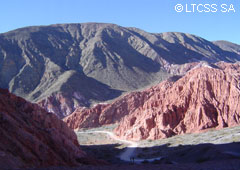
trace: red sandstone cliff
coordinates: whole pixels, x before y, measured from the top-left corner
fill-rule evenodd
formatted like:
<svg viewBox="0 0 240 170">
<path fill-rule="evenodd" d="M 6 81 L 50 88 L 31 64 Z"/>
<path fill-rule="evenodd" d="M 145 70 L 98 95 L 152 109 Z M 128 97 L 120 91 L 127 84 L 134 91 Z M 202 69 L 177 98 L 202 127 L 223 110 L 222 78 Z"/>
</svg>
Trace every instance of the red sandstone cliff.
<svg viewBox="0 0 240 170">
<path fill-rule="evenodd" d="M 137 108 L 142 106 L 144 103 L 152 94 L 151 92 L 148 93 L 134 92 L 122 97 L 111 104 L 98 104 L 92 108 L 79 108 L 75 110 L 72 114 L 67 117 L 63 119 L 68 125 L 70 128 L 75 129 L 81 128 L 96 127 L 108 124 L 110 124 L 118 122 L 126 115 L 132 112 Z"/>
<path fill-rule="evenodd" d="M 143 106 L 135 109 L 136 110 L 123 119 L 115 130 L 116 135 L 120 137 L 134 140 L 149 139 L 155 139 L 164 138 L 179 134 L 198 132 L 210 128 L 221 128 L 234 126 L 240 124 L 240 64 L 234 64 L 218 63 L 216 68 L 212 68 L 208 66 L 196 68 L 187 73 L 184 77 L 175 82 L 164 82 L 148 90 L 141 92 L 146 94 L 150 91 L 154 91 L 154 94 L 146 101 L 145 101 Z M 167 88 L 164 87 L 168 84 Z"/>
<path fill-rule="evenodd" d="M 7 169 L 31 167 L 65 166 L 72 166 L 79 165 L 88 161 L 85 153 L 80 148 L 75 133 L 70 129 L 67 126 L 64 122 L 60 120 L 54 115 L 45 111 L 36 104 L 32 104 L 19 97 L 11 94 L 6 90 L 0 89 L 0 165 L 1 169 Z"/>
<path fill-rule="evenodd" d="M 239 102 L 240 96 L 240 68 L 239 64 L 229 64 L 221 62 L 215 65 L 210 66 L 205 63 L 191 65 L 192 69 L 185 76 L 174 82 L 177 79 L 171 79 L 149 89 L 141 92 L 133 92 L 117 100 L 111 104 L 100 104 L 90 109 L 86 108 L 79 108 L 71 115 L 64 119 L 70 128 L 74 129 L 99 126 L 113 123 L 120 122 L 119 126 L 115 129 L 115 134 L 122 138 L 126 138 L 134 140 L 149 139 L 156 139 L 168 137 L 179 134 L 198 132 L 210 128 L 221 128 L 229 126 L 234 126 L 239 124 L 240 110 Z"/>
</svg>

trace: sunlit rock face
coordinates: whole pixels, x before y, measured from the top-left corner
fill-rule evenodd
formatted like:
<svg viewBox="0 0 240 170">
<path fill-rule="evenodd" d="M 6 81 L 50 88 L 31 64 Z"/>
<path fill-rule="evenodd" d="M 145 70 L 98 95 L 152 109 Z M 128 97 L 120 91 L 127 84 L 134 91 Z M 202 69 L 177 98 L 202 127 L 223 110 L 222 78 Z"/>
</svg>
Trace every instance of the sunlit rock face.
<svg viewBox="0 0 240 170">
<path fill-rule="evenodd" d="M 213 67 L 207 65 L 195 68 L 188 72 L 186 75 L 175 82 L 166 81 L 148 90 L 141 92 L 144 93 L 148 93 L 152 90 L 154 94 L 149 99 L 145 101 L 143 106 L 137 108 L 123 119 L 115 130 L 115 134 L 122 138 L 134 140 L 149 139 L 157 139 L 164 138 L 179 134 L 200 132 L 212 128 L 217 128 L 217 129 L 239 125 L 240 121 L 240 68 L 239 64 L 218 63 Z"/>
<path fill-rule="evenodd" d="M 115 123 L 119 122 L 123 117 L 132 112 L 137 108 L 142 106 L 144 103 L 144 101 L 148 99 L 152 94 L 148 94 L 139 92 L 134 92 L 122 97 L 113 102 L 112 104 L 102 103 L 96 105 L 91 108 L 87 108 L 81 107 L 75 110 L 72 114 L 67 117 L 63 119 L 67 124 L 70 128 L 74 129 L 85 128 L 98 127 L 104 125 Z"/>
<path fill-rule="evenodd" d="M 98 104 L 89 109 L 82 107 L 76 109 L 74 113 L 64 119 L 68 126 L 73 129 L 95 127 L 120 122 L 119 126 L 115 130 L 115 134 L 120 137 L 133 140 L 150 139 L 155 139 L 164 138 L 179 134 L 199 132 L 212 128 L 220 128 L 234 126 L 239 124 L 239 90 L 240 86 L 239 81 L 240 68 L 239 63 L 231 64 L 221 62 L 216 64 L 198 63 L 194 63 L 186 67 L 189 69 L 185 76 L 175 76 L 157 85 L 145 90 L 137 92 L 133 92 L 118 99 L 110 104 Z"/>
</svg>

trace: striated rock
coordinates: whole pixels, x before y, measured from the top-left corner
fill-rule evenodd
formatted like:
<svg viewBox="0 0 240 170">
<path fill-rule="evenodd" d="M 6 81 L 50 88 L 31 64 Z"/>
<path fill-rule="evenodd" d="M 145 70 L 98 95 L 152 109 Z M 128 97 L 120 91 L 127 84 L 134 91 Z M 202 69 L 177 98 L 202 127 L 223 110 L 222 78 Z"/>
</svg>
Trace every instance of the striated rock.
<svg viewBox="0 0 240 170">
<path fill-rule="evenodd" d="M 132 112 L 137 108 L 142 106 L 144 103 L 152 94 L 151 92 L 149 93 L 134 92 L 129 95 L 122 97 L 111 104 L 98 104 L 95 106 L 91 108 L 87 108 L 81 107 L 75 110 L 72 114 L 67 117 L 63 119 L 67 124 L 70 128 L 74 129 L 83 128 L 96 127 L 108 124 L 110 124 L 118 122 L 126 115 Z"/>
<path fill-rule="evenodd" d="M 172 77 L 167 81 L 162 82 L 162 85 L 160 89 L 150 88 L 149 90 L 142 92 L 132 92 L 124 96 L 119 98 L 116 100 L 111 104 L 104 103 L 102 104 L 98 104 L 91 108 L 81 107 L 77 108 L 72 114 L 63 119 L 63 121 L 65 121 L 69 127 L 73 129 L 86 128 L 96 127 L 109 124 L 120 122 L 123 117 L 134 112 L 137 108 L 142 107 L 143 107 L 144 103 L 152 96 L 154 95 L 154 93 L 160 90 L 164 91 L 169 86 L 171 81 L 180 78 L 177 76 L 173 76 L 175 77 Z"/>
<path fill-rule="evenodd" d="M 212 128 L 221 128 L 239 125 L 240 121 L 240 67 L 239 63 L 233 64 L 221 63 L 217 64 L 214 68 L 208 65 L 204 65 L 191 70 L 183 77 L 174 83 L 175 82 L 164 82 L 148 90 L 141 92 L 146 94 L 153 90 L 154 95 L 145 101 L 143 106 L 136 108 L 125 117 L 123 119 L 115 130 L 115 134 L 120 137 L 133 140 L 150 139 L 157 139 L 164 138 L 179 134 L 200 132 Z M 169 85 L 165 88 L 167 83 Z"/>
<path fill-rule="evenodd" d="M 86 154 L 81 150 L 74 132 L 70 129 L 67 126 L 63 121 L 58 119 L 54 114 L 48 113 L 37 105 L 28 102 L 21 98 L 11 94 L 6 90 L 0 89 L 0 161 L 1 169 L 11 169 L 16 168 L 37 167 L 62 166 L 73 166 L 80 165 L 84 163 L 89 163 L 94 164 L 98 162 L 93 159 L 88 158 Z"/>
</svg>

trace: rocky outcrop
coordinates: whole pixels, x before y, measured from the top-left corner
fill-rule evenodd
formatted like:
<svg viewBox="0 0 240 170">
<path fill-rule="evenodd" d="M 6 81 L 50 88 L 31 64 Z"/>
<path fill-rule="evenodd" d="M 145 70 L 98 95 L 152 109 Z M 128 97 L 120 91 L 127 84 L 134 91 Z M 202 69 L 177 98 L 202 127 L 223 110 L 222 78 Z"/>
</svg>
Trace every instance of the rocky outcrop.
<svg viewBox="0 0 240 170">
<path fill-rule="evenodd" d="M 6 90 L 0 89 L 0 161 L 0 165 L 1 169 L 10 169 L 32 167 L 66 166 L 77 166 L 86 163 L 93 164 L 97 163 L 97 161 L 88 157 L 80 148 L 75 133 L 70 129 L 67 126 L 63 121 L 58 119 L 54 114 L 48 113 L 37 105 L 28 102 L 21 98 L 11 94 Z"/>
<path fill-rule="evenodd" d="M 113 99 L 121 95 L 122 90 L 126 92 L 142 88 L 150 85 L 154 82 L 164 80 L 169 77 L 169 73 L 181 73 L 188 70 L 188 66 L 179 68 L 175 65 L 201 61 L 213 62 L 222 61 L 233 62 L 240 61 L 239 46 L 231 43 L 221 42 L 221 45 L 215 44 L 197 36 L 181 33 L 170 33 L 152 34 L 136 28 L 127 28 L 112 24 L 96 23 L 85 23 L 81 24 L 64 24 L 44 26 L 27 27 L 11 31 L 0 35 L 0 88 L 7 88 L 13 93 L 35 103 L 39 103 L 46 109 L 53 112 L 61 118 L 67 116 L 77 106 L 88 106 L 97 102 L 102 102 Z M 85 100 L 80 100 L 74 96 L 74 92 L 80 94 Z M 62 102 L 61 94 L 66 102 Z"/>
<path fill-rule="evenodd" d="M 119 125 L 115 130 L 115 134 L 120 137 L 133 140 L 150 139 L 157 139 L 164 138 L 179 134 L 200 132 L 212 128 L 221 128 L 239 125 L 240 121 L 240 64 L 236 64 L 218 63 L 214 68 L 207 65 L 193 69 L 187 73 L 184 77 L 175 82 L 164 82 L 148 90 L 141 92 L 144 93 L 148 93 L 152 90 L 154 94 L 146 101 L 142 107 L 135 108 L 135 111 L 123 118 Z"/>
<path fill-rule="evenodd" d="M 72 114 L 67 117 L 63 119 L 67 124 L 70 128 L 74 129 L 85 128 L 96 127 L 109 124 L 115 123 L 120 121 L 123 117 L 132 112 L 137 108 L 143 106 L 144 102 L 145 101 L 152 95 L 153 95 L 151 92 L 147 93 L 135 92 L 133 92 L 129 95 L 124 96 L 119 99 L 118 99 L 111 104 L 98 104 L 91 108 L 87 108 L 81 107 L 75 110 Z"/>
</svg>

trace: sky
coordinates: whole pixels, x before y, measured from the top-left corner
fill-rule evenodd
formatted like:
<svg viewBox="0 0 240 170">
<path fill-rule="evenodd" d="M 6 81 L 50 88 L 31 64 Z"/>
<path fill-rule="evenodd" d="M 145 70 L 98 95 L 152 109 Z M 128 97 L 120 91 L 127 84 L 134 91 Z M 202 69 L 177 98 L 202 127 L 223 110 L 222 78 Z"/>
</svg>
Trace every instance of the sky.
<svg viewBox="0 0 240 170">
<path fill-rule="evenodd" d="M 240 44 L 240 0 L 4 0 L 0 2 L 0 33 L 2 33 L 19 28 L 28 26 L 43 25 L 66 23 L 81 23 L 90 22 L 113 23 L 121 26 L 130 27 L 136 27 L 151 33 L 172 32 L 179 32 L 190 33 L 204 38 L 211 41 L 218 40 L 225 40 Z"/>
</svg>

